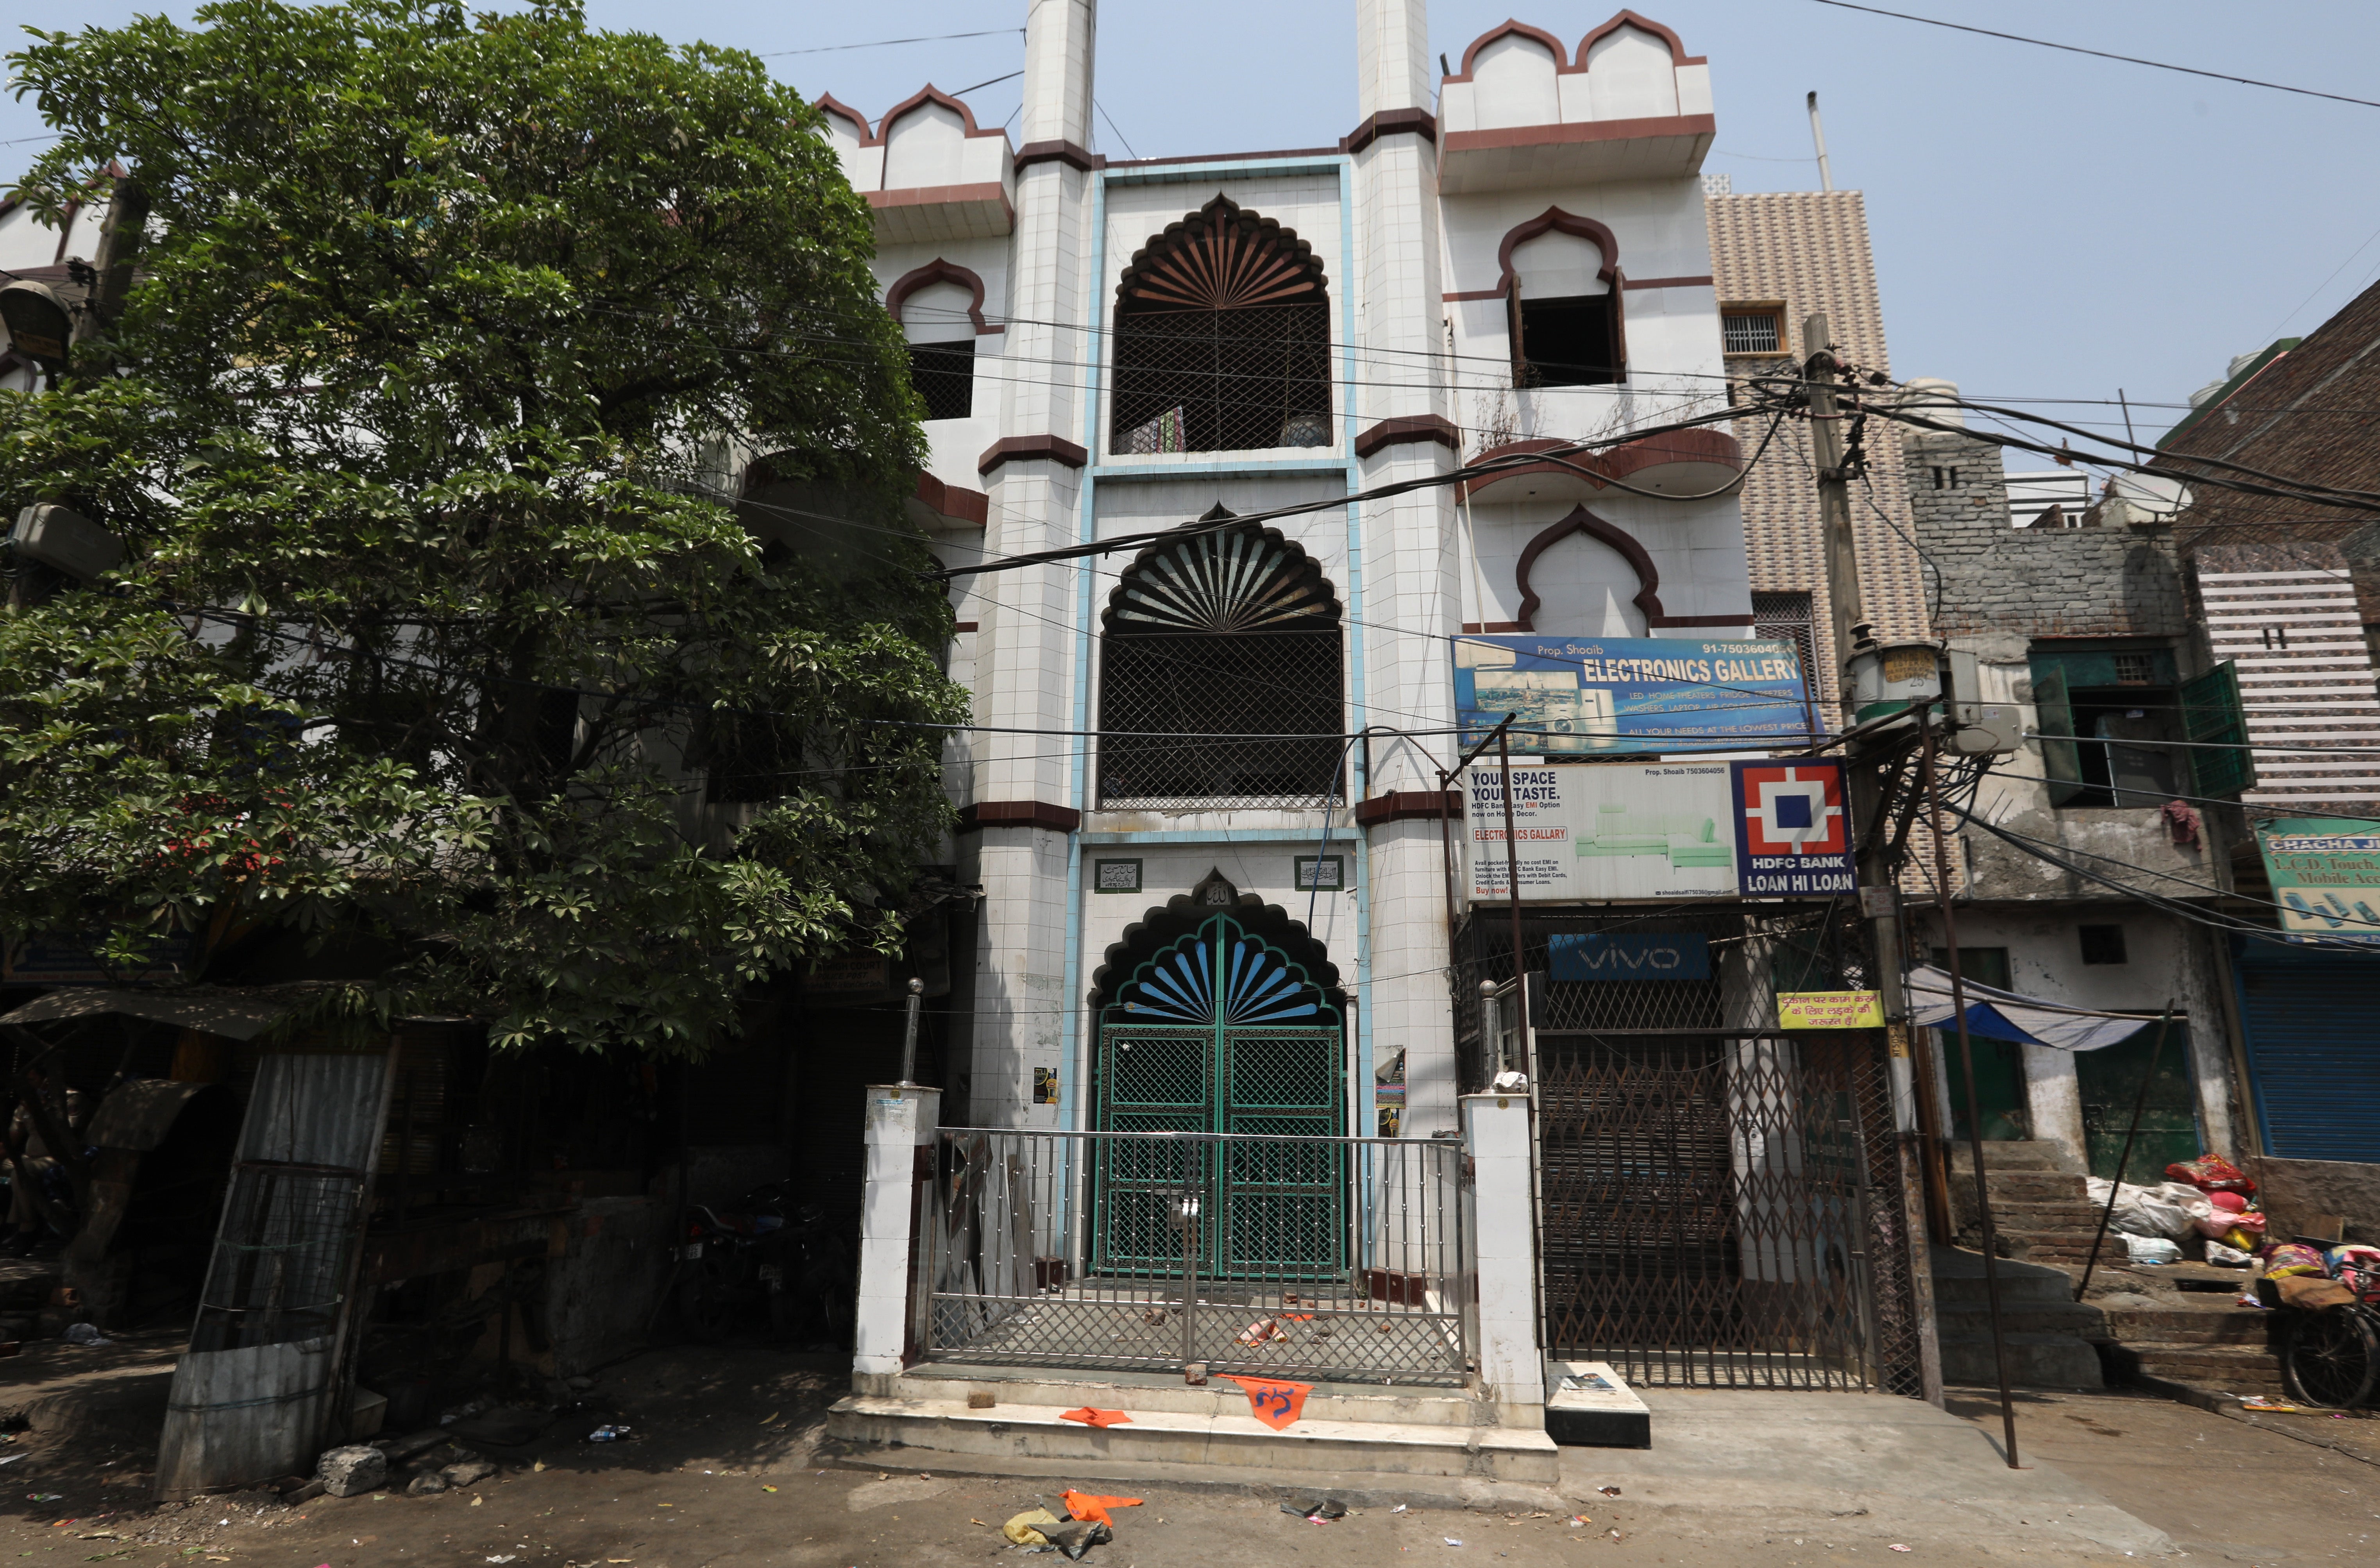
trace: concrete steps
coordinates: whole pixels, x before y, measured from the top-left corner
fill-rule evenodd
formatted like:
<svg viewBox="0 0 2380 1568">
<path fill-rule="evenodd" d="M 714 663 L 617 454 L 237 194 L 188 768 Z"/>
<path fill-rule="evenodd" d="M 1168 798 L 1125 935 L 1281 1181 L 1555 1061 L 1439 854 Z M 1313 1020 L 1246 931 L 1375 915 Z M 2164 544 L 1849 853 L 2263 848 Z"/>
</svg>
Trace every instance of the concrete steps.
<svg viewBox="0 0 2380 1568">
<path fill-rule="evenodd" d="M 2097 1342 L 2106 1337 L 2104 1315 L 2097 1307 L 2072 1301 L 2072 1279 L 2061 1269 L 2004 1258 L 1998 1261 L 2002 1336 L 2011 1385 L 2088 1390 L 2106 1386 Z M 1989 1385 L 1998 1381 L 1984 1259 L 1980 1252 L 1938 1246 L 1930 1249 L 1944 1381 L 1955 1384 Z"/>
<path fill-rule="evenodd" d="M 2088 1258 L 2099 1219 L 2099 1209 L 2090 1202 L 2082 1174 L 2060 1167 L 2064 1150 L 2057 1144 L 2014 1141 L 1986 1143 L 1985 1156 L 1998 1250 L 2005 1258 L 2041 1264 L 2082 1263 Z M 1972 1148 L 1962 1142 L 1950 1149 L 1951 1197 L 1959 1247 L 1978 1251 L 1982 1244 L 1980 1216 L 1973 1198 Z"/>
<path fill-rule="evenodd" d="M 2278 1395 L 2283 1387 L 2273 1312 L 2238 1306 L 2227 1297 L 2209 1295 L 2203 1306 L 2181 1295 L 2171 1307 L 2140 1307 L 2110 1305 L 2104 1308 L 2109 1335 L 2107 1357 L 2111 1369 L 2123 1380 L 2150 1386 L 2173 1385 L 2204 1394 Z"/>
<path fill-rule="evenodd" d="M 1243 1388 L 1219 1379 L 1203 1387 L 1188 1386 L 1176 1374 L 1087 1374 L 1074 1379 L 1023 1369 L 937 1364 L 890 1378 L 837 1403 L 829 1413 L 827 1436 L 848 1443 L 937 1453 L 994 1467 L 1007 1459 L 1071 1460 L 1124 1465 L 1232 1465 L 1281 1473 L 1288 1485 L 1307 1474 L 1458 1477 L 1497 1483 L 1551 1485 L 1558 1477 L 1558 1448 L 1541 1427 L 1498 1426 L 1498 1407 L 1462 1389 L 1398 1389 L 1364 1385 L 1318 1385 L 1307 1396 L 1299 1420 L 1279 1432 L 1255 1418 Z M 1085 1406 L 1125 1411 L 1131 1420 L 1099 1429 L 1061 1418 L 1062 1412 Z"/>
</svg>

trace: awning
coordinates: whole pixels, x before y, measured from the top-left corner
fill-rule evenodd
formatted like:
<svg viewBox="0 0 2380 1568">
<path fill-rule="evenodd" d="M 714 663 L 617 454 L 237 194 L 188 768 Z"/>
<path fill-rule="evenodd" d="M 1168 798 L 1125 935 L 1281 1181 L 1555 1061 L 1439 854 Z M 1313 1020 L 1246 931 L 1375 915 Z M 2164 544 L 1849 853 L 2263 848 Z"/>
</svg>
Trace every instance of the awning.
<svg viewBox="0 0 2380 1568">
<path fill-rule="evenodd" d="M 2158 1021 L 2155 1016 L 2088 1010 L 2027 997 L 1962 979 L 1968 1032 L 1973 1036 L 2076 1051 L 2095 1050 L 2120 1042 Z M 1950 977 L 1942 967 L 1927 965 L 1914 969 L 1909 978 L 1910 1022 L 1914 1027 L 1957 1027 Z"/>
<path fill-rule="evenodd" d="M 256 1038 L 294 1010 L 316 998 L 323 988 L 313 982 L 255 988 L 190 988 L 170 991 L 116 987 L 67 987 L 53 991 L 0 1017 L 0 1025 L 17 1026 L 117 1014 L 246 1041 Z"/>
</svg>

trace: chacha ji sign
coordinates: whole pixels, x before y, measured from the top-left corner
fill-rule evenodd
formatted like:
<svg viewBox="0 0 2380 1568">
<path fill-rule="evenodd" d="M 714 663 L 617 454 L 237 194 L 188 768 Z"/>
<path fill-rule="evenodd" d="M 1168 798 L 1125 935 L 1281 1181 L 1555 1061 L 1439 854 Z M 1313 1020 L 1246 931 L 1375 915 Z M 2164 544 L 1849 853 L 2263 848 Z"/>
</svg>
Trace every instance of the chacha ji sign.
<svg viewBox="0 0 2380 1568">
<path fill-rule="evenodd" d="M 1856 892 L 1842 765 L 1835 760 L 1737 761 L 1730 766 L 1740 894 L 1746 897 L 1818 897 Z"/>
</svg>

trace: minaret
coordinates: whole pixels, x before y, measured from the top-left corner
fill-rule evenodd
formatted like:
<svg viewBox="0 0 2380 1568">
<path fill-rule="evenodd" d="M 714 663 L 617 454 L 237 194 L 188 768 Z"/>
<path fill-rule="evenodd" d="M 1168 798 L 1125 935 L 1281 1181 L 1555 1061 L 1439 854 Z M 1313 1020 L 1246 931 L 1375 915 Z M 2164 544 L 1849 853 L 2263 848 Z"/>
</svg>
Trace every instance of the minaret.
<svg viewBox="0 0 2380 1568">
<path fill-rule="evenodd" d="M 1445 353 L 1436 139 L 1425 0 L 1356 0 L 1360 118 L 1354 136 L 1355 238 L 1363 283 L 1355 371 L 1345 402 L 1360 444 L 1373 449 L 1360 466 L 1365 489 L 1449 472 L 1460 460 L 1461 434 L 1441 387 L 1439 356 Z M 1439 824 L 1433 814 L 1378 822 L 1369 829 L 1373 1000 L 1369 1028 L 1378 1054 L 1406 1051 L 1406 1136 L 1456 1127 L 1453 1040 L 1442 966 L 1448 960 L 1443 922 L 1430 914 L 1443 904 Z M 1461 603 L 1451 488 L 1439 486 L 1357 508 L 1364 565 L 1367 700 L 1381 722 L 1412 728 L 1451 729 L 1450 646 L 1444 636 L 1460 631 Z M 1367 796 L 1435 790 L 1438 782 L 1427 757 L 1412 746 L 1374 744 Z M 1460 753 L 1452 735 L 1436 734 L 1422 743 L 1441 761 Z M 1366 435 L 1395 432 L 1388 445 Z"/>
<path fill-rule="evenodd" d="M 1000 441 L 984 457 L 990 510 L 986 549 L 998 556 L 1075 543 L 1080 535 L 1083 469 L 1097 435 L 1086 427 L 1082 369 L 1099 351 L 1084 327 L 1093 159 L 1089 151 L 1096 0 L 1028 0 L 1022 143 L 1017 152 L 1005 359 L 1031 369 L 1002 385 Z M 1081 809 L 1068 747 L 1044 735 L 989 733 L 978 737 L 972 794 L 981 826 L 963 840 L 986 896 L 978 927 L 970 1078 L 971 1118 L 982 1126 L 1057 1127 L 1062 1106 L 1033 1101 L 1035 1069 L 1056 1069 L 1066 1103 L 1077 1103 L 1079 1057 L 1067 1060 L 1059 1015 L 1076 1000 L 1063 994 L 1070 818 Z M 1061 731 L 1072 726 L 1078 565 L 1057 564 L 1000 573 L 981 580 L 976 722 L 1017 730 Z"/>
</svg>

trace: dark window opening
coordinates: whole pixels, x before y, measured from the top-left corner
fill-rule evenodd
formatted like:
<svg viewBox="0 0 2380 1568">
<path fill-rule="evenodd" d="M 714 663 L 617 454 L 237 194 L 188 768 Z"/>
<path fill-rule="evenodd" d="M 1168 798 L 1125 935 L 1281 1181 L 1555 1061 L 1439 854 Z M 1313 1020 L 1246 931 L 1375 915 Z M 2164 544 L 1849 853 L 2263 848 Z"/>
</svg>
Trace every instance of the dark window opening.
<svg viewBox="0 0 2380 1568">
<path fill-rule="evenodd" d="M 1172 804 L 1318 805 L 1343 798 L 1342 636 L 1339 603 L 1318 565 L 1274 530 L 1245 528 L 1159 543 L 1144 551 L 1112 593 L 1102 623 L 1099 803 L 1155 808 Z M 1201 521 L 1231 516 L 1219 507 Z"/>
<path fill-rule="evenodd" d="M 1617 291 L 1601 295 L 1540 299 L 1518 299 L 1514 310 L 1517 320 L 1516 369 L 1519 385 L 1531 387 L 1611 384 L 1623 380 L 1616 313 Z"/>
<path fill-rule="evenodd" d="M 2124 928 L 2119 925 L 2082 925 L 2077 927 L 2082 963 L 2090 966 L 2128 964 Z"/>
<path fill-rule="evenodd" d="M 1219 198 L 1142 249 L 1119 283 L 1111 450 L 1126 455 L 1327 446 L 1332 437 L 1330 307 L 1319 263 L 1294 233 Z"/>
<path fill-rule="evenodd" d="M 2070 753 L 2072 772 L 2062 798 L 2054 785 L 2052 803 L 2065 807 L 2140 808 L 2160 807 L 2181 792 L 2170 741 L 2175 738 L 2176 693 L 2167 687 L 2104 687 L 2070 690 L 2066 695 L 2070 740 L 2045 741 L 2045 751 L 2053 746 Z M 2059 734 L 2045 711 L 2043 734 Z M 2050 772 L 2054 781 L 2061 778 L 2054 763 Z"/>
<path fill-rule="evenodd" d="M 705 774 L 705 799 L 714 805 L 764 803 L 795 793 L 802 764 L 800 739 L 783 722 L 761 716 L 719 716 L 710 723 L 701 749 Z"/>
<path fill-rule="evenodd" d="M 1722 306 L 1721 320 L 1723 352 L 1728 355 L 1777 355 L 1786 351 L 1781 309 L 1770 307 L 1756 308 Z"/>
<path fill-rule="evenodd" d="M 1955 467 L 1946 468 L 1937 466 L 1931 468 L 1932 488 L 1938 490 L 1960 488 L 1959 471 Z"/>
<path fill-rule="evenodd" d="M 972 407 L 975 343 L 970 341 L 912 344 L 909 350 L 913 383 L 926 406 L 926 419 L 947 419 L 971 417 Z"/>
</svg>

